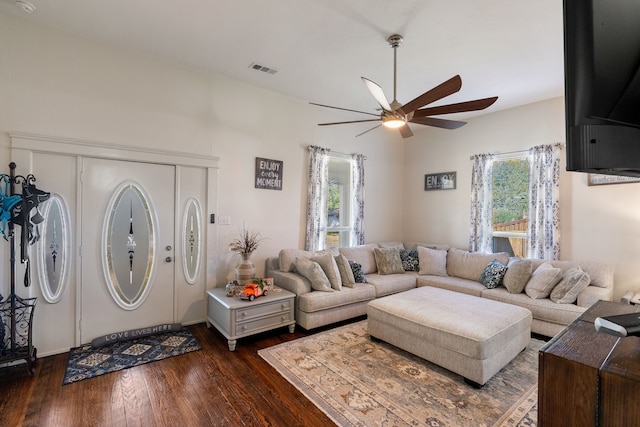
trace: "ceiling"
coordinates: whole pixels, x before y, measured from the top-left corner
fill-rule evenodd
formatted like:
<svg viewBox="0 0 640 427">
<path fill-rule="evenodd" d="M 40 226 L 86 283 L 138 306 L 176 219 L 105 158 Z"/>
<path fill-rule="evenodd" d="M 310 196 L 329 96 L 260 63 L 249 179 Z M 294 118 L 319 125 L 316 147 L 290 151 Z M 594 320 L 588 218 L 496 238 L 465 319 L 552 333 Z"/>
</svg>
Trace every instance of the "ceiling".
<svg viewBox="0 0 640 427">
<path fill-rule="evenodd" d="M 463 82 L 461 91 L 434 105 L 499 95 L 499 100 L 482 114 L 563 95 L 562 0 L 264 0 L 107 0 L 28 0 L 36 10 L 27 14 L 11 0 L 0 0 L 0 11 L 108 45 L 202 69 L 303 100 L 371 112 L 378 106 L 360 79 L 362 75 L 380 84 L 389 100 L 393 99 L 393 51 L 385 40 L 395 32 L 405 37 L 398 50 L 397 100 L 404 103 L 459 73 Z M 277 70 L 274 75 L 251 68 L 253 62 Z M 468 117 L 474 113 L 443 116 L 447 118 Z M 357 113 L 346 113 L 360 119 Z"/>
</svg>

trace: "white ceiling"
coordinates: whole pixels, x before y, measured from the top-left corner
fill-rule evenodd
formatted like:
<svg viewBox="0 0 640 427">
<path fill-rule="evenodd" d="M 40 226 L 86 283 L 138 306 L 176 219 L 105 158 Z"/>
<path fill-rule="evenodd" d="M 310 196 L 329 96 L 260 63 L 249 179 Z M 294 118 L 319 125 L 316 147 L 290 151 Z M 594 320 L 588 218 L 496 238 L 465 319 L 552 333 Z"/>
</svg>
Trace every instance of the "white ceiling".
<svg viewBox="0 0 640 427">
<path fill-rule="evenodd" d="M 500 100 L 483 112 L 495 111 L 563 95 L 562 0 L 230 0 L 27 0 L 37 8 L 30 14 L 25 13 L 11 0 L 0 0 L 0 10 L 89 39 L 203 69 L 307 101 L 373 112 L 378 106 L 359 77 L 364 76 L 381 85 L 390 101 L 393 97 L 393 51 L 385 40 L 393 33 L 401 34 L 405 39 L 398 50 L 397 99 L 403 104 L 458 73 L 463 82 L 461 91 L 433 105 L 444 104 L 498 95 Z M 253 62 L 278 70 L 274 75 L 249 68 Z"/>
</svg>

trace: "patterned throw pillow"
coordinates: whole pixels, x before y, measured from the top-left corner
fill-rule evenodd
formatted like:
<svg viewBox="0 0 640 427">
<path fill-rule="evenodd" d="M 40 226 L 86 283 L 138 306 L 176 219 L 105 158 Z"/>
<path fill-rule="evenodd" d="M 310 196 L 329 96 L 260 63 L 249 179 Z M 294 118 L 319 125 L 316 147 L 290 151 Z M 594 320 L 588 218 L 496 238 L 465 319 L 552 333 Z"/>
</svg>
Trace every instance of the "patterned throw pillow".
<svg viewBox="0 0 640 427">
<path fill-rule="evenodd" d="M 495 288 L 499 286 L 507 270 L 506 266 L 497 260 L 494 260 L 489 263 L 481 274 L 480 277 L 480 281 L 486 288 L 491 289 Z"/>
<path fill-rule="evenodd" d="M 352 270 L 354 277 L 356 283 L 367 283 L 366 279 L 363 272 L 361 264 L 358 263 L 353 261 L 349 260 L 349 264 Z"/>
<path fill-rule="evenodd" d="M 418 254 L 417 250 L 407 250 L 403 249 L 399 251 L 402 264 L 405 271 L 419 271 L 419 263 Z"/>
<path fill-rule="evenodd" d="M 399 253 L 399 249 L 396 247 L 388 247 L 384 248 L 374 248 L 374 254 L 379 275 L 396 274 L 403 274 L 405 271 L 402 265 L 402 262 Z"/>
</svg>

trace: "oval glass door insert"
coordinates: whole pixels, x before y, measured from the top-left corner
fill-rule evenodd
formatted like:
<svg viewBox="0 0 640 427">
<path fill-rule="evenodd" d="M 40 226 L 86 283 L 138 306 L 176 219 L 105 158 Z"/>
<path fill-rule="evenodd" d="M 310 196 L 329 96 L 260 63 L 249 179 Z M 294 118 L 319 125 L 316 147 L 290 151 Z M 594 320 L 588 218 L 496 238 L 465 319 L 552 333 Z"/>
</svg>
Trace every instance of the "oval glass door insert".
<svg viewBox="0 0 640 427">
<path fill-rule="evenodd" d="M 119 187 L 114 194 L 110 202 L 103 231 L 103 267 L 108 288 L 115 302 L 124 309 L 133 310 L 143 303 L 150 290 L 152 273 L 154 264 L 155 232 L 155 217 L 152 205 L 142 188 L 137 183 L 127 182 Z"/>
<path fill-rule="evenodd" d="M 68 278 L 70 260 L 70 226 L 68 210 L 64 201 L 59 195 L 52 193 L 48 201 L 42 205 L 42 214 L 44 218 L 41 237 L 38 241 L 36 249 L 38 262 L 37 266 L 40 286 L 44 299 L 50 303 L 57 303 L 62 297 Z"/>
<path fill-rule="evenodd" d="M 190 284 L 194 284 L 199 274 L 201 254 L 201 208 L 196 198 L 190 198 L 187 202 L 184 214 L 183 227 L 183 265 L 186 281 Z"/>
</svg>

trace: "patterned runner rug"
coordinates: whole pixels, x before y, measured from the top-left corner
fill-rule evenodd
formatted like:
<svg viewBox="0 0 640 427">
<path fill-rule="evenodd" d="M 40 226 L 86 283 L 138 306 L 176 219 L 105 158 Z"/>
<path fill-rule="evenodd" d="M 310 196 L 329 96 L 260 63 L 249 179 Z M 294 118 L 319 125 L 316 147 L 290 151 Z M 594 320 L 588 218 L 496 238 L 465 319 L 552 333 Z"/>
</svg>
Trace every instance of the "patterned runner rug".
<svg viewBox="0 0 640 427">
<path fill-rule="evenodd" d="M 534 338 L 528 347 L 480 389 L 475 389 L 465 383 L 462 377 L 385 343 L 372 341 L 366 333 L 366 320 L 261 350 L 259 354 L 284 377 L 340 426 L 428 426 L 432 427 L 459 426 L 535 426 L 537 418 L 537 372 L 538 349 L 545 343 Z"/>
<path fill-rule="evenodd" d="M 128 341 L 119 342 L 98 348 L 92 348 L 90 344 L 70 349 L 68 362 L 63 385 L 140 365 L 199 350 L 202 348 L 187 328 L 181 329 L 183 330 L 152 335 Z"/>
</svg>

